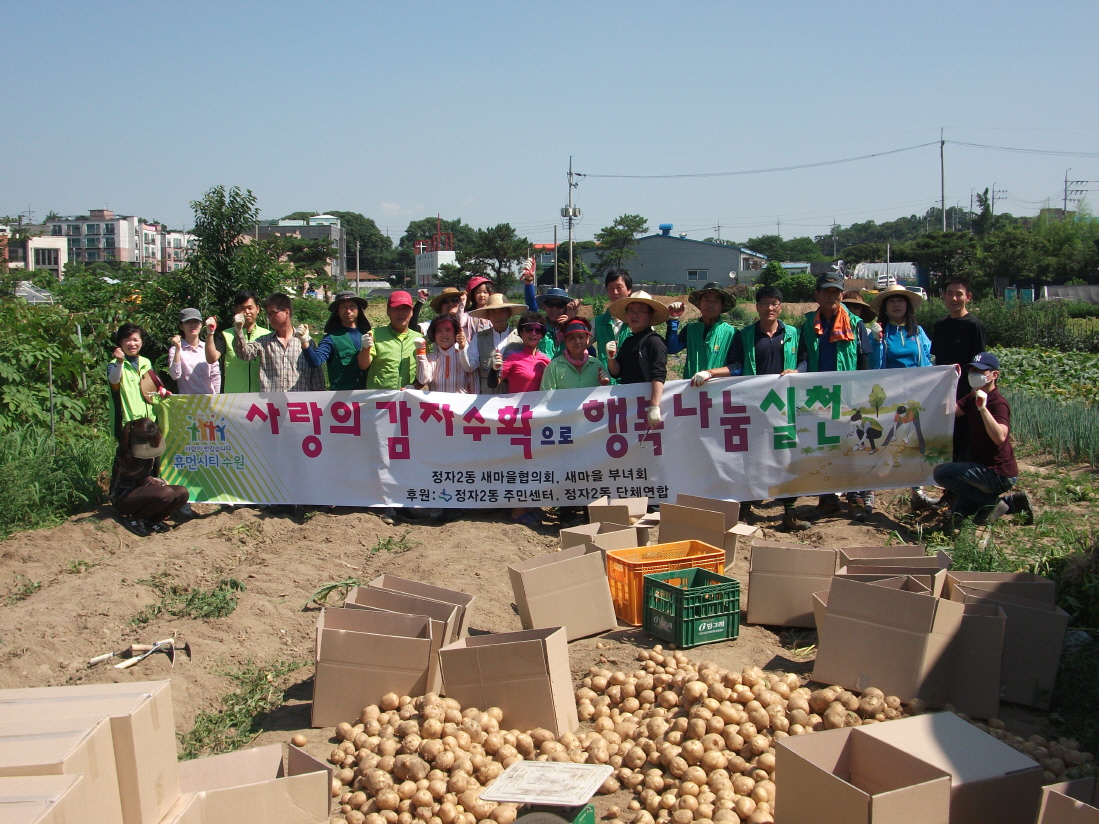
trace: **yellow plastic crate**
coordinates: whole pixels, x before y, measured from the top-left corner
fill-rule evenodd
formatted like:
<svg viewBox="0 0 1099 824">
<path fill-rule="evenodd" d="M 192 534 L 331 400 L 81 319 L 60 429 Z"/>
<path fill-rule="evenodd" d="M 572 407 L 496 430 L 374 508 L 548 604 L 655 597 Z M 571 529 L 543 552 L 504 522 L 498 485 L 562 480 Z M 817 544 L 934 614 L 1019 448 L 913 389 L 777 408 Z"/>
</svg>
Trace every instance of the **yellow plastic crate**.
<svg viewBox="0 0 1099 824">
<path fill-rule="evenodd" d="M 700 541 L 681 541 L 636 548 L 608 550 L 606 566 L 615 613 L 618 618 L 634 626 L 642 626 L 644 611 L 644 578 L 646 574 L 665 572 L 695 567 L 720 574 L 724 572 L 725 551 Z"/>
</svg>

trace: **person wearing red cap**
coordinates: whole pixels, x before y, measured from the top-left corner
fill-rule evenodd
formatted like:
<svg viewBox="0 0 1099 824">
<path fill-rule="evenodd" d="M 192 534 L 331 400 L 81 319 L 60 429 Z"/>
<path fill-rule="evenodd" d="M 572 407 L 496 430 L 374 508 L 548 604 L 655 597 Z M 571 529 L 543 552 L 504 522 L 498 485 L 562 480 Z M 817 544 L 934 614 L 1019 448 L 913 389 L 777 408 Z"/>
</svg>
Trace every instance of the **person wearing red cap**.
<svg viewBox="0 0 1099 824">
<path fill-rule="evenodd" d="M 393 291 L 387 302 L 387 314 L 390 324 L 377 330 L 374 335 L 373 345 L 362 349 L 357 356 L 359 368 L 367 372 L 365 389 L 400 389 L 413 383 L 416 373 L 416 354 L 418 334 L 409 328 L 413 312 L 413 299 L 407 291 Z"/>
<path fill-rule="evenodd" d="M 609 385 L 610 377 L 604 370 L 600 361 L 592 356 L 589 348 L 592 337 L 591 326 L 587 320 L 575 317 L 564 326 L 565 349 L 550 362 L 542 376 L 541 390 L 585 388 Z"/>
</svg>

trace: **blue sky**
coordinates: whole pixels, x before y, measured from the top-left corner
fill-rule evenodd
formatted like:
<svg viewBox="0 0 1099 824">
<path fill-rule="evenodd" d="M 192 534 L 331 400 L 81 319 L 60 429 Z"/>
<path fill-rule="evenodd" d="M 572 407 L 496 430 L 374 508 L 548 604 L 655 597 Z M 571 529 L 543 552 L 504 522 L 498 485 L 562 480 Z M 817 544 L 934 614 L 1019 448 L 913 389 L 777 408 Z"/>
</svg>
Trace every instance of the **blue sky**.
<svg viewBox="0 0 1099 824">
<path fill-rule="evenodd" d="M 1089 37 L 1099 29 L 1099 3 L 883 2 L 570 3 L 166 2 L 119 4 L 9 0 L 4 4 L 6 113 L 0 132 L 0 213 L 77 214 L 102 206 L 185 228 L 191 221 L 190 202 L 216 183 L 253 189 L 265 218 L 299 210 L 342 209 L 362 212 L 397 239 L 409 220 L 439 213 L 480 227 L 507 221 L 534 242 L 550 241 L 566 198 L 569 155 L 576 171 L 589 174 L 696 174 L 810 164 L 936 142 L 942 126 L 948 141 L 1062 151 L 1099 152 L 1098 59 Z M 654 180 L 581 178 L 574 198 L 584 213 L 576 234 L 582 240 L 623 213 L 637 213 L 696 238 L 714 235 L 741 240 L 780 229 L 785 237 L 828 233 L 828 225 L 922 213 L 940 198 L 938 146 L 846 164 L 746 176 Z M 946 203 L 968 206 L 972 190 L 993 186 L 1008 191 L 999 211 L 1033 215 L 1048 197 L 1059 206 L 1065 170 L 1099 190 L 1099 159 L 980 150 L 947 143 Z"/>
</svg>

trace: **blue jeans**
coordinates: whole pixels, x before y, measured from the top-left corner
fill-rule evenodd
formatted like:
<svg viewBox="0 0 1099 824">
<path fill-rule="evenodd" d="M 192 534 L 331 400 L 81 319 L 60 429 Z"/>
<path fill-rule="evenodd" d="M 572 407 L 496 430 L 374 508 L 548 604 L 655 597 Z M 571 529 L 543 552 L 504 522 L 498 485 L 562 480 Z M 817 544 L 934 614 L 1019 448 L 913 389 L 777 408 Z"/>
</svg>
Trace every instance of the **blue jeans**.
<svg viewBox="0 0 1099 824">
<path fill-rule="evenodd" d="M 954 462 L 936 465 L 933 473 L 935 482 L 959 497 L 952 511 L 967 517 L 976 514 L 981 508 L 995 505 L 1001 496 L 1015 485 L 1017 478 L 1001 476 L 995 473 L 984 464 L 969 462 Z"/>
</svg>

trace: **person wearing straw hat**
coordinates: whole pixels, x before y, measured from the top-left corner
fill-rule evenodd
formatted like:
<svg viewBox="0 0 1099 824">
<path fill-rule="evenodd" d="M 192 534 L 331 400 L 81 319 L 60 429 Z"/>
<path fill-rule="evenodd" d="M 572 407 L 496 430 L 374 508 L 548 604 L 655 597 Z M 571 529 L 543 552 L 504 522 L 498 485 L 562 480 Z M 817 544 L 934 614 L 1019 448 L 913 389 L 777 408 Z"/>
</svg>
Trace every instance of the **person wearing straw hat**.
<svg viewBox="0 0 1099 824">
<path fill-rule="evenodd" d="M 736 328 L 730 324 L 722 321 L 721 315 L 732 310 L 736 305 L 736 299 L 717 282 L 710 282 L 689 294 L 688 301 L 700 310 L 701 318 L 687 323 L 681 332 L 679 328 L 679 319 L 685 311 L 684 303 L 677 301 L 668 306 L 670 318 L 668 322 L 666 342 L 669 356 L 686 349 L 686 356 L 683 375 L 694 375 L 701 371 L 723 367 L 730 347 L 735 336 Z"/>
<path fill-rule="evenodd" d="M 330 389 L 334 391 L 361 389 L 365 387 L 365 372 L 359 368 L 357 355 L 363 348 L 372 346 L 371 323 L 366 317 L 367 301 L 349 290 L 337 294 L 328 307 L 330 316 L 324 327 L 325 334 L 319 345 L 313 346 L 311 340 L 303 341 L 305 357 L 315 369 L 326 364 Z"/>
<path fill-rule="evenodd" d="M 452 286 L 442 288 L 441 292 L 428 302 L 435 315 L 452 314 L 456 316 L 460 325 L 464 329 L 468 321 L 464 308 L 466 300 L 466 293 Z M 425 334 L 430 321 L 424 321 L 417 324 L 421 332 Z M 421 290 L 421 294 L 426 294 L 426 290 Z"/>
<path fill-rule="evenodd" d="M 607 367 L 606 344 L 614 340 L 619 348 L 630 333 L 628 325 L 610 315 L 609 308 L 605 310 L 593 320 L 594 343 L 597 358 Z M 633 285 L 632 277 L 626 269 L 616 269 L 609 270 L 605 277 L 605 289 L 608 306 L 616 301 L 629 295 Z M 619 382 L 612 378 L 612 385 Z"/>
<path fill-rule="evenodd" d="M 506 381 L 502 381 L 494 388 L 489 386 L 489 375 L 493 368 L 494 355 L 499 354 L 500 364 L 509 354 L 520 350 L 523 345 L 522 340 L 518 333 L 510 327 L 509 322 L 512 317 L 523 314 L 525 306 L 508 302 L 505 295 L 498 293 L 491 294 L 484 306 L 470 311 L 469 316 L 489 322 L 488 327 L 480 331 L 469 340 L 469 361 L 477 365 L 480 385 L 480 394 L 506 394 L 509 390 Z"/>
<path fill-rule="evenodd" d="M 876 321 L 877 313 L 862 298 L 860 290 L 848 290 L 843 292 L 843 297 L 841 302 L 851 311 L 859 317 L 870 329 L 872 324 Z"/>
<path fill-rule="evenodd" d="M 916 324 L 915 313 L 924 300 L 921 296 L 898 284 L 882 290 L 875 296 L 870 305 L 876 316 L 877 328 L 872 327 L 869 363 L 871 369 L 901 368 L 931 365 L 930 349 L 932 344 L 923 329 Z"/>
<path fill-rule="evenodd" d="M 643 290 L 614 302 L 609 308 L 612 316 L 625 322 L 631 330 L 631 336 L 625 340 L 620 350 L 615 341 L 610 341 L 606 346 L 608 369 L 612 377 L 617 377 L 621 384 L 651 383 L 651 392 L 647 408 L 647 421 L 651 429 L 663 423 L 659 406 L 666 377 L 667 351 L 665 342 L 652 327 L 668 321 L 668 308 Z"/>
<path fill-rule="evenodd" d="M 807 312 L 800 333 L 798 361 L 806 360 L 808 372 L 820 372 L 864 370 L 868 368 L 869 336 L 864 322 L 842 303 L 844 275 L 835 267 L 818 276 L 813 297 L 818 304 L 818 310 Z M 841 507 L 837 493 L 829 493 L 819 497 L 814 515 L 819 518 L 838 513 Z M 865 520 L 866 512 L 865 492 L 847 492 L 851 513 L 856 519 Z"/>
</svg>

